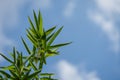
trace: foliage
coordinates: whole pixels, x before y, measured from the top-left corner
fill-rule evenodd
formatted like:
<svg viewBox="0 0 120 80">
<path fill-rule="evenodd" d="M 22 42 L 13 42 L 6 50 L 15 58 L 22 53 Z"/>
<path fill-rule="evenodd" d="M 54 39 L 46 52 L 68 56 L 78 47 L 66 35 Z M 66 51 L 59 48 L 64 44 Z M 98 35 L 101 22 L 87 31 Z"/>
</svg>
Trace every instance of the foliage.
<svg viewBox="0 0 120 80">
<path fill-rule="evenodd" d="M 30 17 L 28 17 L 29 22 L 30 24 L 30 26 L 27 30 L 26 28 L 28 38 L 32 44 L 32 49 L 31 50 L 25 40 L 21 37 L 22 42 L 28 54 L 28 56 L 26 56 L 21 52 L 17 51 L 15 47 L 13 49 L 12 53 L 9 54 L 12 56 L 12 59 L 10 59 L 6 56 L 1 53 L 0 54 L 3 58 L 7 60 L 10 64 L 9 66 L 0 67 L 0 80 L 58 80 L 51 77 L 55 74 L 51 73 L 42 73 L 42 71 L 44 64 L 47 64 L 46 59 L 49 57 L 56 55 L 60 54 L 59 53 L 58 49 L 63 46 L 70 44 L 70 43 L 53 44 L 54 41 L 59 34 L 63 28 L 64 27 L 59 28 L 57 31 L 53 31 L 56 29 L 56 26 L 53 27 L 47 30 L 46 31 L 43 27 L 43 22 L 42 17 L 40 12 L 39 10 L 38 17 L 35 12 L 36 11 L 33 11 L 34 17 L 34 22 L 32 21 Z"/>
</svg>

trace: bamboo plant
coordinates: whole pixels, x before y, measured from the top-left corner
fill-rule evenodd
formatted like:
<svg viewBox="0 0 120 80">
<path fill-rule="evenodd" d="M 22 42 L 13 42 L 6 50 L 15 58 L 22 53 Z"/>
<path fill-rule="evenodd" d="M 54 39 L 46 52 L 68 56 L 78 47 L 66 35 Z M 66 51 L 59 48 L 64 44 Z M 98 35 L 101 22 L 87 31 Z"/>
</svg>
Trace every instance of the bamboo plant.
<svg viewBox="0 0 120 80">
<path fill-rule="evenodd" d="M 71 42 L 66 43 L 54 44 L 53 43 L 63 28 L 64 27 L 62 27 L 55 31 L 56 27 L 57 26 L 54 26 L 51 28 L 47 30 L 45 30 L 43 26 L 43 22 L 42 17 L 40 12 L 39 10 L 38 15 L 36 14 L 34 10 L 33 9 L 34 20 L 33 22 L 29 16 L 28 19 L 30 26 L 27 30 L 26 28 L 27 33 L 27 37 L 31 43 L 32 47 L 32 49 L 29 47 L 25 40 L 21 37 L 22 42 L 26 51 L 27 51 L 28 55 L 26 56 L 25 57 L 24 53 L 17 51 L 15 47 L 13 49 L 12 53 L 10 53 L 11 57 L 11 59 L 10 59 L 6 56 L 1 53 L 0 54 L 5 60 L 11 64 L 7 66 L 0 66 L 0 80 L 58 80 L 51 77 L 55 74 L 51 73 L 43 73 L 43 65 L 44 67 L 46 63 L 47 65 L 46 59 L 49 57 L 54 56 L 59 54 L 59 53 L 58 49 L 63 46 L 70 44 Z"/>
</svg>

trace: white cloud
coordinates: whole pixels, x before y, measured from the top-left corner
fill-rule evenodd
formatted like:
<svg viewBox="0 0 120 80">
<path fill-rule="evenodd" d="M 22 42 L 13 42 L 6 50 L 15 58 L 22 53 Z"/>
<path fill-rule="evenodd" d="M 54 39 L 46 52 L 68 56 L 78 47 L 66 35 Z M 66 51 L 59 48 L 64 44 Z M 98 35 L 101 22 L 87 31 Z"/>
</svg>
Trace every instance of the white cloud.
<svg viewBox="0 0 120 80">
<path fill-rule="evenodd" d="M 117 20 L 115 15 L 118 15 L 120 12 L 120 0 L 94 0 L 96 5 L 96 8 L 94 10 L 92 9 L 89 11 L 88 16 L 97 24 L 98 24 L 108 37 L 112 43 L 113 45 L 112 49 L 117 53 L 120 51 L 120 33 L 115 23 L 116 21 Z"/>
<path fill-rule="evenodd" d="M 74 0 L 70 0 L 65 7 L 64 12 L 63 10 L 63 15 L 66 17 L 71 17 L 73 14 L 76 7 L 76 4 Z"/>
<path fill-rule="evenodd" d="M 112 49 L 116 52 L 118 52 L 120 47 L 119 43 L 120 37 L 119 31 L 115 26 L 114 22 L 111 20 L 106 20 L 104 16 L 102 14 L 98 13 L 93 13 L 95 14 L 89 14 L 89 15 L 94 22 L 99 25 L 102 30 L 104 31 L 102 32 L 105 32 L 109 39 L 112 41 L 113 45 Z"/>
<path fill-rule="evenodd" d="M 84 69 L 80 70 L 75 66 L 64 60 L 63 60 L 59 62 L 58 65 L 58 69 L 60 80 L 102 80 L 96 75 L 98 74 L 94 71 L 90 72 L 86 72 L 86 70 L 82 70 Z"/>
<path fill-rule="evenodd" d="M 107 12 L 107 14 L 115 13 L 117 13 L 115 12 L 120 13 L 120 0 L 95 0 L 96 3 L 98 8 L 103 11 L 106 12 Z"/>
</svg>

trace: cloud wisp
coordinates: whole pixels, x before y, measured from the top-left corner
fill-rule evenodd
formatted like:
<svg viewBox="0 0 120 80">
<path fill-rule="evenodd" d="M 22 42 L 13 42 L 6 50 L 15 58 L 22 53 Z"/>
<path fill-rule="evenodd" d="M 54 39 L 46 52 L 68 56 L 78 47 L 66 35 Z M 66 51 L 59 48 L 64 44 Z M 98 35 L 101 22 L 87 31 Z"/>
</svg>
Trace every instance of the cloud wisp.
<svg viewBox="0 0 120 80">
<path fill-rule="evenodd" d="M 57 69 L 59 74 L 60 80 L 102 80 L 96 75 L 98 74 L 94 71 L 90 72 L 86 72 L 86 70 L 80 70 L 75 66 L 64 60 L 63 60 L 59 62 L 57 66 L 59 68 Z"/>
<path fill-rule="evenodd" d="M 66 4 L 66 5 L 63 11 L 63 15 L 66 17 L 71 17 L 73 14 L 76 7 L 76 5 L 75 1 L 71 0 Z"/>
<path fill-rule="evenodd" d="M 119 6 L 120 8 L 120 1 L 118 0 L 94 0 L 96 8 L 92 9 L 90 9 L 88 15 L 91 20 L 97 24 L 98 24 L 102 31 L 106 34 L 113 45 L 112 48 L 115 52 L 115 53 L 119 53 L 120 49 L 120 31 L 119 31 L 116 23 L 114 23 L 118 20 L 117 19 L 115 15 L 119 15 L 120 11 Z"/>
</svg>

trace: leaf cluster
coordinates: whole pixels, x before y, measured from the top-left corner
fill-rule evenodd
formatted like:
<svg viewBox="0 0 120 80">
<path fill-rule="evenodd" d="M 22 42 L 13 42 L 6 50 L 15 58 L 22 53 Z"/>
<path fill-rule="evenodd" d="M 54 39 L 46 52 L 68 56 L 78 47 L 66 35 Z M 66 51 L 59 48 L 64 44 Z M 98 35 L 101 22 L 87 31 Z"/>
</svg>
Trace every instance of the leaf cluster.
<svg viewBox="0 0 120 80">
<path fill-rule="evenodd" d="M 60 54 L 59 53 L 58 49 L 63 46 L 70 44 L 71 42 L 68 43 L 54 44 L 53 43 L 58 35 L 62 31 L 63 27 L 62 27 L 55 31 L 56 27 L 57 26 L 54 26 L 46 31 L 43 27 L 43 22 L 42 17 L 40 12 L 39 10 L 38 15 L 36 15 L 35 11 L 33 11 L 34 19 L 34 21 L 33 22 L 29 16 L 28 19 L 30 26 L 27 30 L 26 28 L 28 38 L 32 44 L 32 49 L 30 48 L 29 47 L 25 40 L 21 37 L 22 42 L 28 54 L 28 56 L 25 56 L 23 53 L 16 50 L 14 46 L 12 53 L 9 54 L 12 56 L 12 60 L 7 57 L 1 53 L 0 54 L 3 58 L 7 60 L 10 64 L 9 66 L 1 67 L 0 68 L 0 80 L 2 79 L 3 80 L 58 80 L 56 79 L 52 79 L 54 78 L 50 77 L 54 75 L 51 73 L 42 73 L 42 71 L 44 64 L 47 64 L 46 59 L 49 57 L 56 55 Z"/>
</svg>

